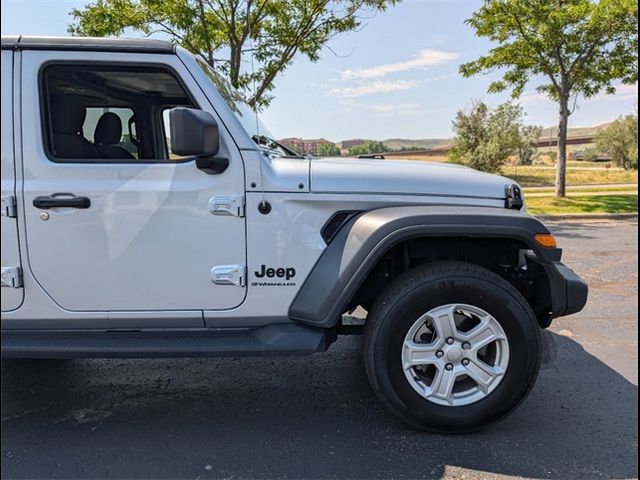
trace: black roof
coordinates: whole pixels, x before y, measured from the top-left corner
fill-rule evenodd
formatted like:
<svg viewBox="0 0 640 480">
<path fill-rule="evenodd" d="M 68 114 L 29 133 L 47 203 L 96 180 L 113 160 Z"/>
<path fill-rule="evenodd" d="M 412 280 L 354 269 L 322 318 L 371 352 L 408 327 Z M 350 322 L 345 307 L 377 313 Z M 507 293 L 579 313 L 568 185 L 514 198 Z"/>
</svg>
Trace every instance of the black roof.
<svg viewBox="0 0 640 480">
<path fill-rule="evenodd" d="M 169 54 L 174 52 L 174 46 L 171 42 L 153 39 L 102 38 L 98 37 L 49 37 L 27 36 L 2 36 L 1 43 L 1 49 L 20 50 L 59 50 L 92 51 L 128 52 L 145 53 L 160 53 Z"/>
</svg>

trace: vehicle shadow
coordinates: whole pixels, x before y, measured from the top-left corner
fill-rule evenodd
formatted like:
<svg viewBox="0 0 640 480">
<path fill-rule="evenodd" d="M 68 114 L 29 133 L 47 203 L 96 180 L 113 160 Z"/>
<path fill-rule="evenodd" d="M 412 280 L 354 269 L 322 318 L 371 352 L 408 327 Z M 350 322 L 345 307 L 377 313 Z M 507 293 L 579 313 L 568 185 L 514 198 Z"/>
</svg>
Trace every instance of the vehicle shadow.
<svg viewBox="0 0 640 480">
<path fill-rule="evenodd" d="M 362 371 L 359 337 L 343 337 L 325 354 L 302 358 L 276 358 L 136 360 L 2 361 L 2 478 L 60 477 L 65 478 L 278 478 L 439 478 L 448 475 L 463 476 L 458 469 L 475 469 L 477 476 L 508 475 L 542 478 L 637 478 L 637 387 L 569 338 L 545 332 L 548 348 L 540 378 L 530 397 L 510 418 L 489 430 L 469 435 L 436 435 L 408 430 L 385 411 L 372 392 Z"/>
</svg>

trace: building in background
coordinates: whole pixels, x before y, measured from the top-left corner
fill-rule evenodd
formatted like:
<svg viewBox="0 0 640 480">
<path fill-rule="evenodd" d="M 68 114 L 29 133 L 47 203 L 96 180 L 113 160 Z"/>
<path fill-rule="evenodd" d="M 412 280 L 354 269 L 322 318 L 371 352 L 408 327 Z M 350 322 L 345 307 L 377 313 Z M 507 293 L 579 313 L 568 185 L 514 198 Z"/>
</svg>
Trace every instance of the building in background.
<svg viewBox="0 0 640 480">
<path fill-rule="evenodd" d="M 292 137 L 278 140 L 278 142 L 286 146 L 303 155 L 311 155 L 318 156 L 321 145 L 326 144 L 334 144 L 325 138 L 313 139 L 305 139 Z"/>
<path fill-rule="evenodd" d="M 344 140 L 340 142 L 337 144 L 342 152 L 344 153 L 342 154 L 347 154 L 349 149 L 353 147 L 365 144 L 369 140 L 361 139 L 350 139 L 348 140 Z"/>
</svg>

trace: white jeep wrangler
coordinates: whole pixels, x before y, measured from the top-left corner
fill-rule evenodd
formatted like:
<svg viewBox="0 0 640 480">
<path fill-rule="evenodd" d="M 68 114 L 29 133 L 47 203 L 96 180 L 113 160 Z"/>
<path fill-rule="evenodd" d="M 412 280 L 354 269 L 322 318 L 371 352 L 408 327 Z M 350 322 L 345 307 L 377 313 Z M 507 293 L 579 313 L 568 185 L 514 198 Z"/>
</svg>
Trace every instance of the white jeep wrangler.
<svg viewBox="0 0 640 480">
<path fill-rule="evenodd" d="M 414 427 L 435 431 L 467 431 L 484 427 L 512 412 L 532 388 L 540 365 L 540 332 L 553 318 L 581 311 L 587 299 L 587 286 L 563 264 L 552 234 L 536 219 L 526 214 L 520 189 L 512 180 L 453 165 L 376 159 L 307 159 L 276 143 L 234 91 L 188 52 L 163 41 L 77 38 L 2 37 L 1 83 L 2 241 L 1 349 L 4 357 L 56 358 L 79 357 L 155 357 L 308 354 L 325 351 L 340 334 L 364 333 L 364 363 L 373 388 L 390 410 Z M 362 324 L 345 322 L 342 315 L 360 306 L 368 313 Z"/>
</svg>

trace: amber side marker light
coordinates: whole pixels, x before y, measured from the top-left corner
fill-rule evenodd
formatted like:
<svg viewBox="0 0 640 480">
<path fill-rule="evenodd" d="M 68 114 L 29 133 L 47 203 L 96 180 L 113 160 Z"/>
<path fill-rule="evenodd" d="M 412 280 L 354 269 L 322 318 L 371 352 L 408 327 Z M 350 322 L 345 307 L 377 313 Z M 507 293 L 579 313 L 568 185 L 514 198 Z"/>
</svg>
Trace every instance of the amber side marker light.
<svg viewBox="0 0 640 480">
<path fill-rule="evenodd" d="M 557 247 L 557 242 L 555 238 L 552 234 L 536 234 L 535 237 L 535 241 L 540 245 L 543 247 L 548 248 L 553 248 Z"/>
</svg>

